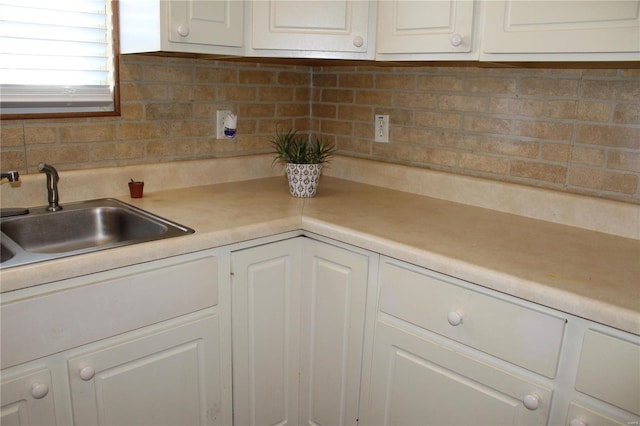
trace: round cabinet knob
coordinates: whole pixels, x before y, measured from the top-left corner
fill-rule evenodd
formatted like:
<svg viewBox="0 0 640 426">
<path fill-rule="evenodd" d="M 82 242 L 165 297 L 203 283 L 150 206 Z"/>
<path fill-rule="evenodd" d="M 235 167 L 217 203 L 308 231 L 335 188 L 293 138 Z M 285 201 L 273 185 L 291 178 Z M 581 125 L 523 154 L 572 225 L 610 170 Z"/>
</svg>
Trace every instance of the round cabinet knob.
<svg viewBox="0 0 640 426">
<path fill-rule="evenodd" d="M 537 395 L 533 394 L 529 394 L 524 397 L 523 402 L 524 405 L 527 409 L 532 410 L 536 410 L 539 406 L 539 398 Z"/>
<path fill-rule="evenodd" d="M 79 372 L 79 375 L 82 380 L 86 381 L 91 380 L 95 375 L 95 369 L 89 366 L 85 366 L 87 367 L 83 367 Z"/>
<path fill-rule="evenodd" d="M 41 383 L 36 383 L 32 385 L 31 390 L 31 394 L 33 398 L 37 399 L 41 399 L 45 397 L 48 393 L 49 392 L 49 388 L 47 384 Z"/>
<path fill-rule="evenodd" d="M 190 31 L 188 26 L 183 25 L 179 25 L 177 28 L 177 31 L 180 36 L 185 37 L 189 35 Z"/>
<path fill-rule="evenodd" d="M 462 45 L 464 40 L 462 35 L 457 33 L 452 36 L 450 41 L 452 46 L 457 47 L 461 46 Z"/>
<path fill-rule="evenodd" d="M 453 311 L 448 314 L 447 319 L 448 323 L 453 326 L 457 326 L 461 324 L 463 319 L 462 320 L 462 316 L 457 312 Z"/>
<path fill-rule="evenodd" d="M 364 45 L 364 41 L 363 37 L 359 36 L 355 36 L 353 40 L 353 45 L 356 47 L 361 47 Z"/>
<path fill-rule="evenodd" d="M 569 426 L 587 426 L 587 423 L 581 419 L 577 418 L 575 418 L 570 421 Z"/>
</svg>

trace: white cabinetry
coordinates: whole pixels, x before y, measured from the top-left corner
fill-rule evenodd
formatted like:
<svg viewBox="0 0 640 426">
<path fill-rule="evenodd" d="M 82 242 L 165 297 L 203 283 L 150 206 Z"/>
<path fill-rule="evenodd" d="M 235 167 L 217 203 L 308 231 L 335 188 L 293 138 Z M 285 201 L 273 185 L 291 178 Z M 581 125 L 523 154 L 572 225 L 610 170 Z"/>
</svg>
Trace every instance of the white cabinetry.
<svg viewBox="0 0 640 426">
<path fill-rule="evenodd" d="M 300 323 L 300 286 L 299 281 L 301 254 L 296 240 L 286 240 L 232 253 L 232 296 L 233 386 L 234 425 L 274 425 L 296 425 L 298 418 L 299 331 Z"/>
<path fill-rule="evenodd" d="M 244 2 L 235 0 L 174 0 L 170 1 L 156 0 L 119 0 L 120 18 L 120 53 L 155 52 L 159 51 L 210 54 L 243 54 L 244 26 Z"/>
<path fill-rule="evenodd" d="M 472 0 L 421 1 L 411 0 L 385 0 L 378 2 L 377 36 L 376 47 L 378 60 L 465 60 L 478 59 L 477 43 L 474 32 L 474 10 L 477 3 Z"/>
<path fill-rule="evenodd" d="M 357 419 L 366 295 L 369 261 L 369 256 L 306 238 L 301 237 L 232 252 L 232 279 L 234 362 L 234 425 L 258 424 L 355 424 Z"/>
<path fill-rule="evenodd" d="M 482 47 L 481 60 L 554 60 L 559 61 L 582 60 L 640 60 L 640 0 L 594 0 L 572 1 L 530 0 L 496 0 L 484 2 L 485 12 L 482 39 Z"/>
<path fill-rule="evenodd" d="M 52 386 L 51 374 L 46 365 L 34 366 L 30 365 L 25 368 L 2 372 L 1 395 L 2 402 L 0 410 L 0 425 L 51 425 L 56 424 L 56 419 L 53 395 L 51 390 Z"/>
<path fill-rule="evenodd" d="M 397 426 L 402 425 L 473 425 L 493 425 L 497 424 L 534 425 L 545 424 L 550 408 L 551 390 L 535 382 L 494 366 L 484 360 L 477 358 L 470 352 L 437 339 L 430 339 L 428 334 L 403 324 L 390 316 L 377 320 L 373 365 L 371 373 L 372 390 L 369 413 L 365 414 L 364 424 Z"/>
<path fill-rule="evenodd" d="M 330 1 L 318 0 L 262 0 L 251 2 L 250 48 L 247 49 L 247 55 L 289 57 L 316 58 L 366 59 L 374 59 L 375 2 L 364 0 L 334 0 Z"/>
<path fill-rule="evenodd" d="M 608 425 L 624 425 L 637 424 L 640 420 L 640 337 L 615 332 L 611 330 L 600 330 L 589 327 L 584 331 L 575 378 L 574 392 L 571 399 L 565 423 L 570 426 Z"/>
<path fill-rule="evenodd" d="M 365 424 L 407 425 L 474 424 L 545 424 L 550 413 L 552 389 L 547 380 L 531 372 L 555 378 L 564 333 L 565 319 L 478 292 L 455 279 L 388 259 L 381 262 L 379 298 L 373 349 L 370 397 L 365 403 L 368 408 L 363 415 Z"/>
<path fill-rule="evenodd" d="M 131 425 L 143 423 L 157 425 L 198 425 L 221 424 L 222 379 L 221 358 L 219 347 L 219 317 L 215 313 L 171 327 L 167 325 L 157 332 L 142 336 L 125 336 L 112 339 L 107 344 L 82 348 L 80 353 L 70 354 L 67 358 L 74 421 L 79 424 Z"/>
<path fill-rule="evenodd" d="M 217 307 L 221 294 L 228 305 L 228 294 L 218 275 L 217 258 L 210 252 L 202 252 L 67 280 L 4 294 L 0 313 L 2 317 L 2 424 L 99 424 L 103 425 L 146 424 L 169 425 L 177 424 L 222 425 L 231 422 L 230 323 L 228 309 Z"/>
</svg>

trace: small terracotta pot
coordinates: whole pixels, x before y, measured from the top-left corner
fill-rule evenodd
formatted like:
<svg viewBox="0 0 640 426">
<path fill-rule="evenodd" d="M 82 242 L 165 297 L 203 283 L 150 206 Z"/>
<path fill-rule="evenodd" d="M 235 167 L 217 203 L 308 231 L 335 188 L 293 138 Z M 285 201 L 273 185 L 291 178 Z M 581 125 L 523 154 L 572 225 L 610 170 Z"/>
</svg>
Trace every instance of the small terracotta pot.
<svg viewBox="0 0 640 426">
<path fill-rule="evenodd" d="M 142 198 L 143 194 L 144 182 L 128 182 L 130 193 L 131 198 Z"/>
</svg>

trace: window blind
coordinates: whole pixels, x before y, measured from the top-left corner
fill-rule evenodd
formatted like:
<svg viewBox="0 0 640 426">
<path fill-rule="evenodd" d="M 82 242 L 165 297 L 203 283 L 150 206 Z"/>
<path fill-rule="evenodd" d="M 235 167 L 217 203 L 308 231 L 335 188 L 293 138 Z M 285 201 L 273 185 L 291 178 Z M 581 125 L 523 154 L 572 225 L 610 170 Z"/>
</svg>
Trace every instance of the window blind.
<svg viewBox="0 0 640 426">
<path fill-rule="evenodd" d="M 115 63 L 112 10 L 110 0 L 0 0 L 0 106 L 2 114 L 56 113 L 114 111 Z"/>
</svg>

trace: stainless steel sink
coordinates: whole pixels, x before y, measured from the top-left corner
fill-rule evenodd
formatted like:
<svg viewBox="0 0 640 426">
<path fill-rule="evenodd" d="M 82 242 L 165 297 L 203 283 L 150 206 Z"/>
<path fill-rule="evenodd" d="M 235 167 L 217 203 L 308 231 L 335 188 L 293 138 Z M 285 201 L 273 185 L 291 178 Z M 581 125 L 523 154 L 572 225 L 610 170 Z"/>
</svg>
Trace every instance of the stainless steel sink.
<svg viewBox="0 0 640 426">
<path fill-rule="evenodd" d="M 114 199 L 101 199 L 75 203 L 64 204 L 62 211 L 48 212 L 45 207 L 30 209 L 30 214 L 0 219 L 2 245 L 0 267 L 4 268 L 117 247 L 186 235 L 195 232 L 190 228 L 170 221 Z"/>
<path fill-rule="evenodd" d="M 9 249 L 5 245 L 4 243 L 0 242 L 0 263 L 2 263 L 9 260 L 14 257 L 14 253 Z"/>
</svg>

